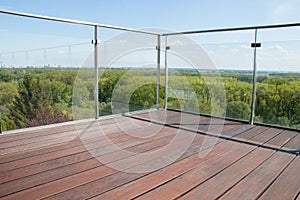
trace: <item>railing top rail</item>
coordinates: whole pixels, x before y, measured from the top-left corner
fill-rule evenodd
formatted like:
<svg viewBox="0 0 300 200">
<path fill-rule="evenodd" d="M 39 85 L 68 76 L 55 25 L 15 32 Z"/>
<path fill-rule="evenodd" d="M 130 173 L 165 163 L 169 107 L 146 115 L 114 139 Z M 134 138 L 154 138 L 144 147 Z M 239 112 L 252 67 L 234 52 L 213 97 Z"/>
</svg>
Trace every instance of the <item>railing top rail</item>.
<svg viewBox="0 0 300 200">
<path fill-rule="evenodd" d="M 0 13 L 19 16 L 32 18 L 61 22 L 75 24 L 90 26 L 95 26 L 103 28 L 119 30 L 133 32 L 147 34 L 159 36 L 168 36 L 186 34 L 210 33 L 215 32 L 226 32 L 235 31 L 248 30 L 271 29 L 275 28 L 292 27 L 300 26 L 300 23 L 294 23 L 278 24 L 270 25 L 250 26 L 244 27 L 224 28 L 212 29 L 200 30 L 184 31 L 178 32 L 162 33 L 158 33 L 147 31 L 129 28 L 123 27 L 104 24 L 94 23 L 95 22 L 82 21 L 70 19 L 53 17 L 49 16 L 39 15 L 26 13 L 14 11 L 0 9 Z"/>
<path fill-rule="evenodd" d="M 234 31 L 247 30 L 251 30 L 268 29 L 278 28 L 289 27 L 294 27 L 299 26 L 300 28 L 300 23 L 291 23 L 287 24 L 280 24 L 270 25 L 252 26 L 244 27 L 226 28 L 213 29 L 201 30 L 185 31 L 179 32 L 175 32 L 165 33 L 161 35 L 164 36 L 169 36 L 173 35 L 190 34 L 204 33 L 221 32 L 227 32 Z"/>
<path fill-rule="evenodd" d="M 14 11 L 0 9 L 0 13 L 6 14 L 19 16 L 31 18 L 41 19 L 50 21 L 54 21 L 67 23 L 74 24 L 90 26 L 95 26 L 103 28 L 119 30 L 127 31 L 132 32 L 147 34 L 154 35 L 161 35 L 158 33 L 150 32 L 141 30 L 123 27 L 116 26 L 103 24 L 96 23 L 84 21 L 75 20 L 62 18 L 53 17 L 41 15 L 32 14 Z"/>
</svg>

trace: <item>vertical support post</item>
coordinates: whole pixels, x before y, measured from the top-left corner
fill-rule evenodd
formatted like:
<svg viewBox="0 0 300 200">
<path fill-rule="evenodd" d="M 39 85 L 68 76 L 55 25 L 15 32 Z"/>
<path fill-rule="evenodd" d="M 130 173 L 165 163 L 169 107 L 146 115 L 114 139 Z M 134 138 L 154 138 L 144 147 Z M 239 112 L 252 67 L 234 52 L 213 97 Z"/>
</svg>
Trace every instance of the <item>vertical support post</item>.
<svg viewBox="0 0 300 200">
<path fill-rule="evenodd" d="M 161 41 L 161 37 L 159 34 L 157 37 L 157 48 L 156 46 L 157 52 L 157 80 L 156 97 L 156 108 L 159 109 L 160 107 L 160 51 Z"/>
<path fill-rule="evenodd" d="M 167 43 L 167 36 L 165 36 L 165 89 L 164 87 L 165 91 L 164 106 L 165 110 L 167 110 L 168 106 L 168 75 L 169 75 L 168 71 L 168 67 L 167 52 L 168 48 Z"/>
<path fill-rule="evenodd" d="M 254 44 L 250 45 L 255 48 L 254 49 L 253 71 L 252 84 L 252 93 L 251 108 L 250 119 L 249 123 L 252 125 L 253 125 L 255 116 L 255 111 L 256 95 L 256 70 L 257 72 L 256 57 L 257 52 L 256 50 L 258 46 L 257 43 L 257 29 L 255 29 L 255 39 Z"/>
<path fill-rule="evenodd" d="M 29 55 L 27 50 L 25 54 L 26 54 L 26 65 L 29 66 Z"/>
<path fill-rule="evenodd" d="M 71 66 L 73 65 L 71 64 L 72 58 L 72 52 L 71 45 L 69 45 L 68 48 L 68 63 L 69 61 L 68 65 Z"/>
<path fill-rule="evenodd" d="M 12 62 L 11 63 L 12 67 L 16 67 L 14 65 L 14 52 L 12 52 Z"/>
<path fill-rule="evenodd" d="M 94 29 L 94 90 L 95 88 L 94 93 L 95 113 L 95 119 L 98 119 L 99 117 L 99 113 L 98 98 L 98 78 L 99 80 L 98 73 L 98 26 L 95 26 Z"/>
<path fill-rule="evenodd" d="M 44 58 L 43 62 L 45 63 L 43 63 L 44 67 L 48 65 L 46 64 L 47 60 L 47 50 L 45 47 L 43 50 L 43 60 Z"/>
</svg>

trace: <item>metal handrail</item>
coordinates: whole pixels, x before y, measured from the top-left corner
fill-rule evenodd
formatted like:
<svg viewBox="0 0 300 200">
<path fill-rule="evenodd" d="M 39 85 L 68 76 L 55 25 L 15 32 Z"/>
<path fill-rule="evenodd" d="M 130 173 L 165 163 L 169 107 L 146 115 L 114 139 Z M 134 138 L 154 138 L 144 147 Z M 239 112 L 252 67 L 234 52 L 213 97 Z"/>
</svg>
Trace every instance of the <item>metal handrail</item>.
<svg viewBox="0 0 300 200">
<path fill-rule="evenodd" d="M 32 14 L 14 11 L 12 11 L 0 9 L 0 13 L 13 15 L 25 17 L 40 19 L 51 21 L 63 22 L 66 23 L 82 25 L 90 26 L 94 27 L 96 26 L 98 27 L 111 29 L 120 30 L 132 32 L 147 34 L 154 35 L 161 35 L 158 33 L 150 32 L 141 30 L 123 27 L 116 26 L 110 25 L 102 24 L 91 22 L 75 20 L 63 18 L 54 17 L 41 15 Z"/>
<path fill-rule="evenodd" d="M 177 32 L 163 33 L 162 36 L 180 35 L 183 34 L 187 35 L 188 34 L 208 33 L 217 32 L 229 32 L 233 31 L 250 30 L 268 29 L 278 28 L 289 27 L 293 27 L 300 26 L 300 23 L 289 23 L 287 24 L 281 24 L 269 25 L 253 26 L 243 27 L 227 28 L 211 29 L 203 30 L 187 31 Z"/>
</svg>

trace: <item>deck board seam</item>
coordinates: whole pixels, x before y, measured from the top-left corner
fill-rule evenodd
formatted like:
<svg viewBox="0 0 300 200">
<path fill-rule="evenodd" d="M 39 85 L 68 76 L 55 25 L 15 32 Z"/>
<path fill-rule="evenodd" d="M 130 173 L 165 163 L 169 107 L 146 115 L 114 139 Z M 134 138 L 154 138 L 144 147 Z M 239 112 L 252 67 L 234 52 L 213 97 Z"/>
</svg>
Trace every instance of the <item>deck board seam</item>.
<svg viewBox="0 0 300 200">
<path fill-rule="evenodd" d="M 254 146 L 258 146 L 264 148 L 273 150 L 277 150 L 286 153 L 298 155 L 299 153 L 299 149 L 297 150 L 292 150 L 280 149 L 266 145 L 262 145 L 258 143 L 252 142 L 248 140 L 246 141 L 234 138 L 235 137 L 229 137 L 222 135 L 220 135 L 205 131 L 201 131 L 188 128 L 184 127 L 179 127 L 168 124 L 164 124 L 156 121 L 146 119 L 137 117 L 135 116 L 128 116 L 128 117 L 136 119 L 139 119 L 143 121 L 148 121 L 146 122 L 152 123 L 159 124 L 177 129 L 183 130 L 195 133 L 207 136 L 216 137 L 221 139 L 228 140 Z M 279 134 L 285 130 L 281 130 L 278 134 L 273 137 L 275 137 Z M 260 134 L 266 131 L 266 130 L 260 133 Z M 271 129 L 272 128 L 268 128 L 267 130 Z M 273 138 L 272 136 L 271 140 Z M 216 128 L 217 130 L 217 127 Z"/>
<path fill-rule="evenodd" d="M 267 191 L 280 176 L 280 175 L 284 173 L 284 172 L 292 163 L 296 158 L 297 157 L 296 155 L 293 159 L 292 158 L 290 162 L 289 160 L 289 163 L 276 175 L 273 179 L 263 190 L 262 192 L 261 190 L 261 193 L 257 195 L 258 196 L 254 198 L 257 200 Z"/>
<path fill-rule="evenodd" d="M 43 173 L 47 173 L 45 172 L 61 168 L 66 166 L 70 166 L 77 163 L 85 162 L 89 160 L 94 159 L 93 157 L 84 160 L 78 161 L 80 162 L 75 162 L 59 167 L 46 170 L 33 174 L 32 174 L 25 176 L 19 177 L 19 178 L 4 182 L 0 183 L 2 184 L 6 183 L 20 179 L 25 178 L 31 176 L 37 175 Z M 67 157 L 72 156 L 83 153 L 88 152 L 88 150 L 86 151 L 74 154 L 70 154 L 57 158 L 50 160 L 45 161 L 26 166 L 27 167 L 33 166 L 38 164 L 47 163 L 49 161 L 53 161 Z M 153 141 L 147 141 L 145 142 L 132 145 L 134 146 L 130 146 L 126 148 L 124 149 L 126 149 L 139 146 Z M 163 139 L 164 138 L 171 136 L 172 135 L 167 135 L 167 136 L 156 138 L 154 141 Z M 100 156 L 108 155 L 113 153 L 115 152 L 111 152 L 107 153 Z M 119 142 L 120 143 L 132 140 L 129 138 L 128 140 Z M 14 169 L 10 170 L 8 171 L 11 171 L 16 170 Z M 100 147 L 96 147 L 95 149 L 99 148 Z M 17 168 L 19 169 L 23 168 L 22 166 L 21 168 Z M 105 145 L 104 147 L 106 147 Z"/>
<path fill-rule="evenodd" d="M 84 160 L 74 163 L 73 163 L 56 168 L 44 171 L 34 174 L 18 178 L 18 179 L 13 180 L 6 182 L 4 183 L 6 183 L 20 179 L 25 178 L 31 176 L 37 175 L 43 173 L 65 167 L 70 166 L 74 164 L 85 162 L 89 160 L 96 159 L 94 158 L 90 158 L 85 160 Z M 62 179 L 73 176 L 74 174 L 63 177 L 59 177 L 61 178 L 54 179 L 48 182 L 43 182 L 45 183 L 35 185 L 18 191 L 16 191 L 12 193 L 1 196 L 3 197 L 8 196 L 15 193 L 24 191 L 30 189 L 31 189 L 38 186 L 50 183 Z M 92 170 L 96 168 L 103 167 L 104 165 L 100 163 L 99 163 L 100 165 L 82 171 L 78 173 L 81 173 L 86 172 Z M 114 174 L 118 172 L 113 172 L 115 173 L 102 177 L 101 179 Z M 120 158 L 120 159 L 112 161 L 113 162 L 115 162 L 119 160 L 126 159 L 124 158 Z M 150 151 L 159 147 L 155 147 L 148 150 L 146 151 Z M 131 146 L 127 148 L 131 148 L 137 146 L 139 146 L 137 145 L 133 146 Z M 103 155 L 107 155 L 113 153 L 115 152 L 111 152 Z M 160 140 L 163 138 L 159 138 L 156 140 Z M 141 145 L 143 144 L 138 144 Z M 147 141 L 146 143 L 148 143 Z M 126 158 L 128 158 L 127 156 Z"/>
<path fill-rule="evenodd" d="M 58 193 L 47 196 L 48 197 L 59 194 L 59 193 L 63 193 L 63 192 L 72 190 L 72 189 L 80 187 L 84 185 L 90 184 L 91 183 L 96 182 L 102 179 L 110 176 L 114 176 L 115 174 L 119 173 L 118 171 L 114 173 L 98 179 L 78 185 L 72 188 L 68 188 L 67 190 L 62 191 Z M 126 182 L 119 186 L 111 188 L 110 190 L 112 190 L 116 188 L 126 184 L 135 180 L 139 179 L 145 176 L 149 175 L 153 173 L 155 173 L 155 171 L 149 173 L 147 173 L 143 175 L 142 176 L 142 177 L 139 177 L 132 180 L 128 182 Z M 185 159 L 187 159 L 194 155 L 199 153 L 200 152 L 196 152 L 192 154 L 187 157 L 183 158 L 179 158 L 179 159 L 175 161 L 177 162 Z M 102 194 L 109 191 L 108 189 L 107 191 L 105 191 L 99 194 L 94 195 L 96 196 Z M 225 141 L 221 141 L 217 144 L 220 144 Z M 207 147 L 206 149 L 210 148 L 211 147 Z M 201 145 L 196 145 L 198 146 L 202 145 L 200 144 Z M 91 198 L 93 197 L 88 197 Z"/>
<path fill-rule="evenodd" d="M 76 142 L 74 146 L 68 146 L 65 148 L 60 149 L 56 149 L 53 151 L 49 151 L 39 154 L 38 154 L 31 156 L 25 157 L 24 159 L 32 158 L 43 155 L 53 153 L 58 152 L 62 150 L 65 150 L 78 147 L 83 146 L 81 139 L 80 142 L 79 140 L 77 145 Z M 92 135 L 84 139 L 89 139 L 87 140 L 91 141 L 86 144 L 90 144 L 92 143 L 101 141 L 105 139 L 105 138 L 106 137 L 102 136 L 95 137 L 100 140 L 97 140 L 95 141 L 94 135 Z M 122 131 L 115 131 L 117 132 L 112 132 L 107 135 L 121 134 L 119 135 L 117 135 L 109 139 L 113 139 L 117 138 L 122 137 L 125 135 L 121 135 Z M 20 160 L 21 159 L 14 159 L 16 160 L 5 161 L 7 162 L 0 163 L 0 167 L 2 163 L 3 164 L 12 162 Z M 36 149 L 30 149 L 32 150 L 28 150 L 28 152 L 37 151 Z M 57 145 L 53 145 L 53 147 L 58 146 L 59 146 L 59 144 Z M 40 147 L 43 149 L 46 147 Z M 137 129 L 131 129 L 134 130 L 139 130 Z M 61 142 L 64 143 L 69 143 L 67 142 Z M 73 141 L 68 141 L 71 142 Z M 1 157 L 0 159 L 1 161 Z"/>
<path fill-rule="evenodd" d="M 260 146 L 256 146 L 255 148 L 248 153 L 240 158 L 234 162 L 232 163 L 228 166 L 212 176 L 205 180 L 200 183 L 189 190 L 177 196 L 176 199 L 180 198 L 184 196 L 193 190 L 198 187 L 202 184 L 216 176 L 217 174 L 221 174 L 220 173 L 236 163 L 244 157 L 250 154 L 254 151 L 262 147 Z M 272 150 L 270 150 L 275 152 L 272 152 L 264 161 L 257 166 L 241 179 L 237 182 L 239 182 L 254 170 L 267 160 L 271 158 L 278 150 L 275 150 L 277 151 Z M 283 131 L 283 130 L 277 134 L 263 143 L 263 144 L 268 142 L 269 141 L 273 138 L 275 137 Z M 270 129 L 265 130 L 266 131 Z M 261 133 L 262 134 L 264 131 Z M 256 137 L 255 135 L 254 137 Z"/>
<path fill-rule="evenodd" d="M 232 163 L 228 166 L 212 176 L 207 179 L 203 181 L 197 185 L 191 188 L 187 191 L 183 193 L 176 197 L 176 199 L 182 198 L 183 197 L 190 192 L 195 189 L 199 187 L 204 183 L 208 181 L 224 171 L 225 170 L 229 168 L 235 164 L 246 156 L 250 154 L 254 151 L 260 148 L 258 147 L 256 147 L 247 154 L 243 156 L 236 161 Z M 234 186 L 230 187 L 232 188 L 238 183 L 241 181 L 247 176 L 264 163 L 273 156 L 276 152 L 272 152 L 268 157 L 256 166 L 246 174 L 238 180 L 238 182 L 232 185 Z M 215 198 L 217 199 L 220 197 Z M 220 196 L 222 196 L 221 194 Z"/>
</svg>

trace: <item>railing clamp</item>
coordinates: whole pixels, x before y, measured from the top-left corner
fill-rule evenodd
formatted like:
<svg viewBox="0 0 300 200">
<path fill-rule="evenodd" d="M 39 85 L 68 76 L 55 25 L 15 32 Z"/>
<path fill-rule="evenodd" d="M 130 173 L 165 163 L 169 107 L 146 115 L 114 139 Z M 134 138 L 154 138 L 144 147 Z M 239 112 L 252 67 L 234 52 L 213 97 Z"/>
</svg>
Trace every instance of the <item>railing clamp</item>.
<svg viewBox="0 0 300 200">
<path fill-rule="evenodd" d="M 251 47 L 253 48 L 257 48 L 261 47 L 261 43 L 251 43 Z"/>
<path fill-rule="evenodd" d="M 98 44 L 98 40 L 92 40 L 91 43 L 95 45 L 96 44 Z"/>
</svg>

